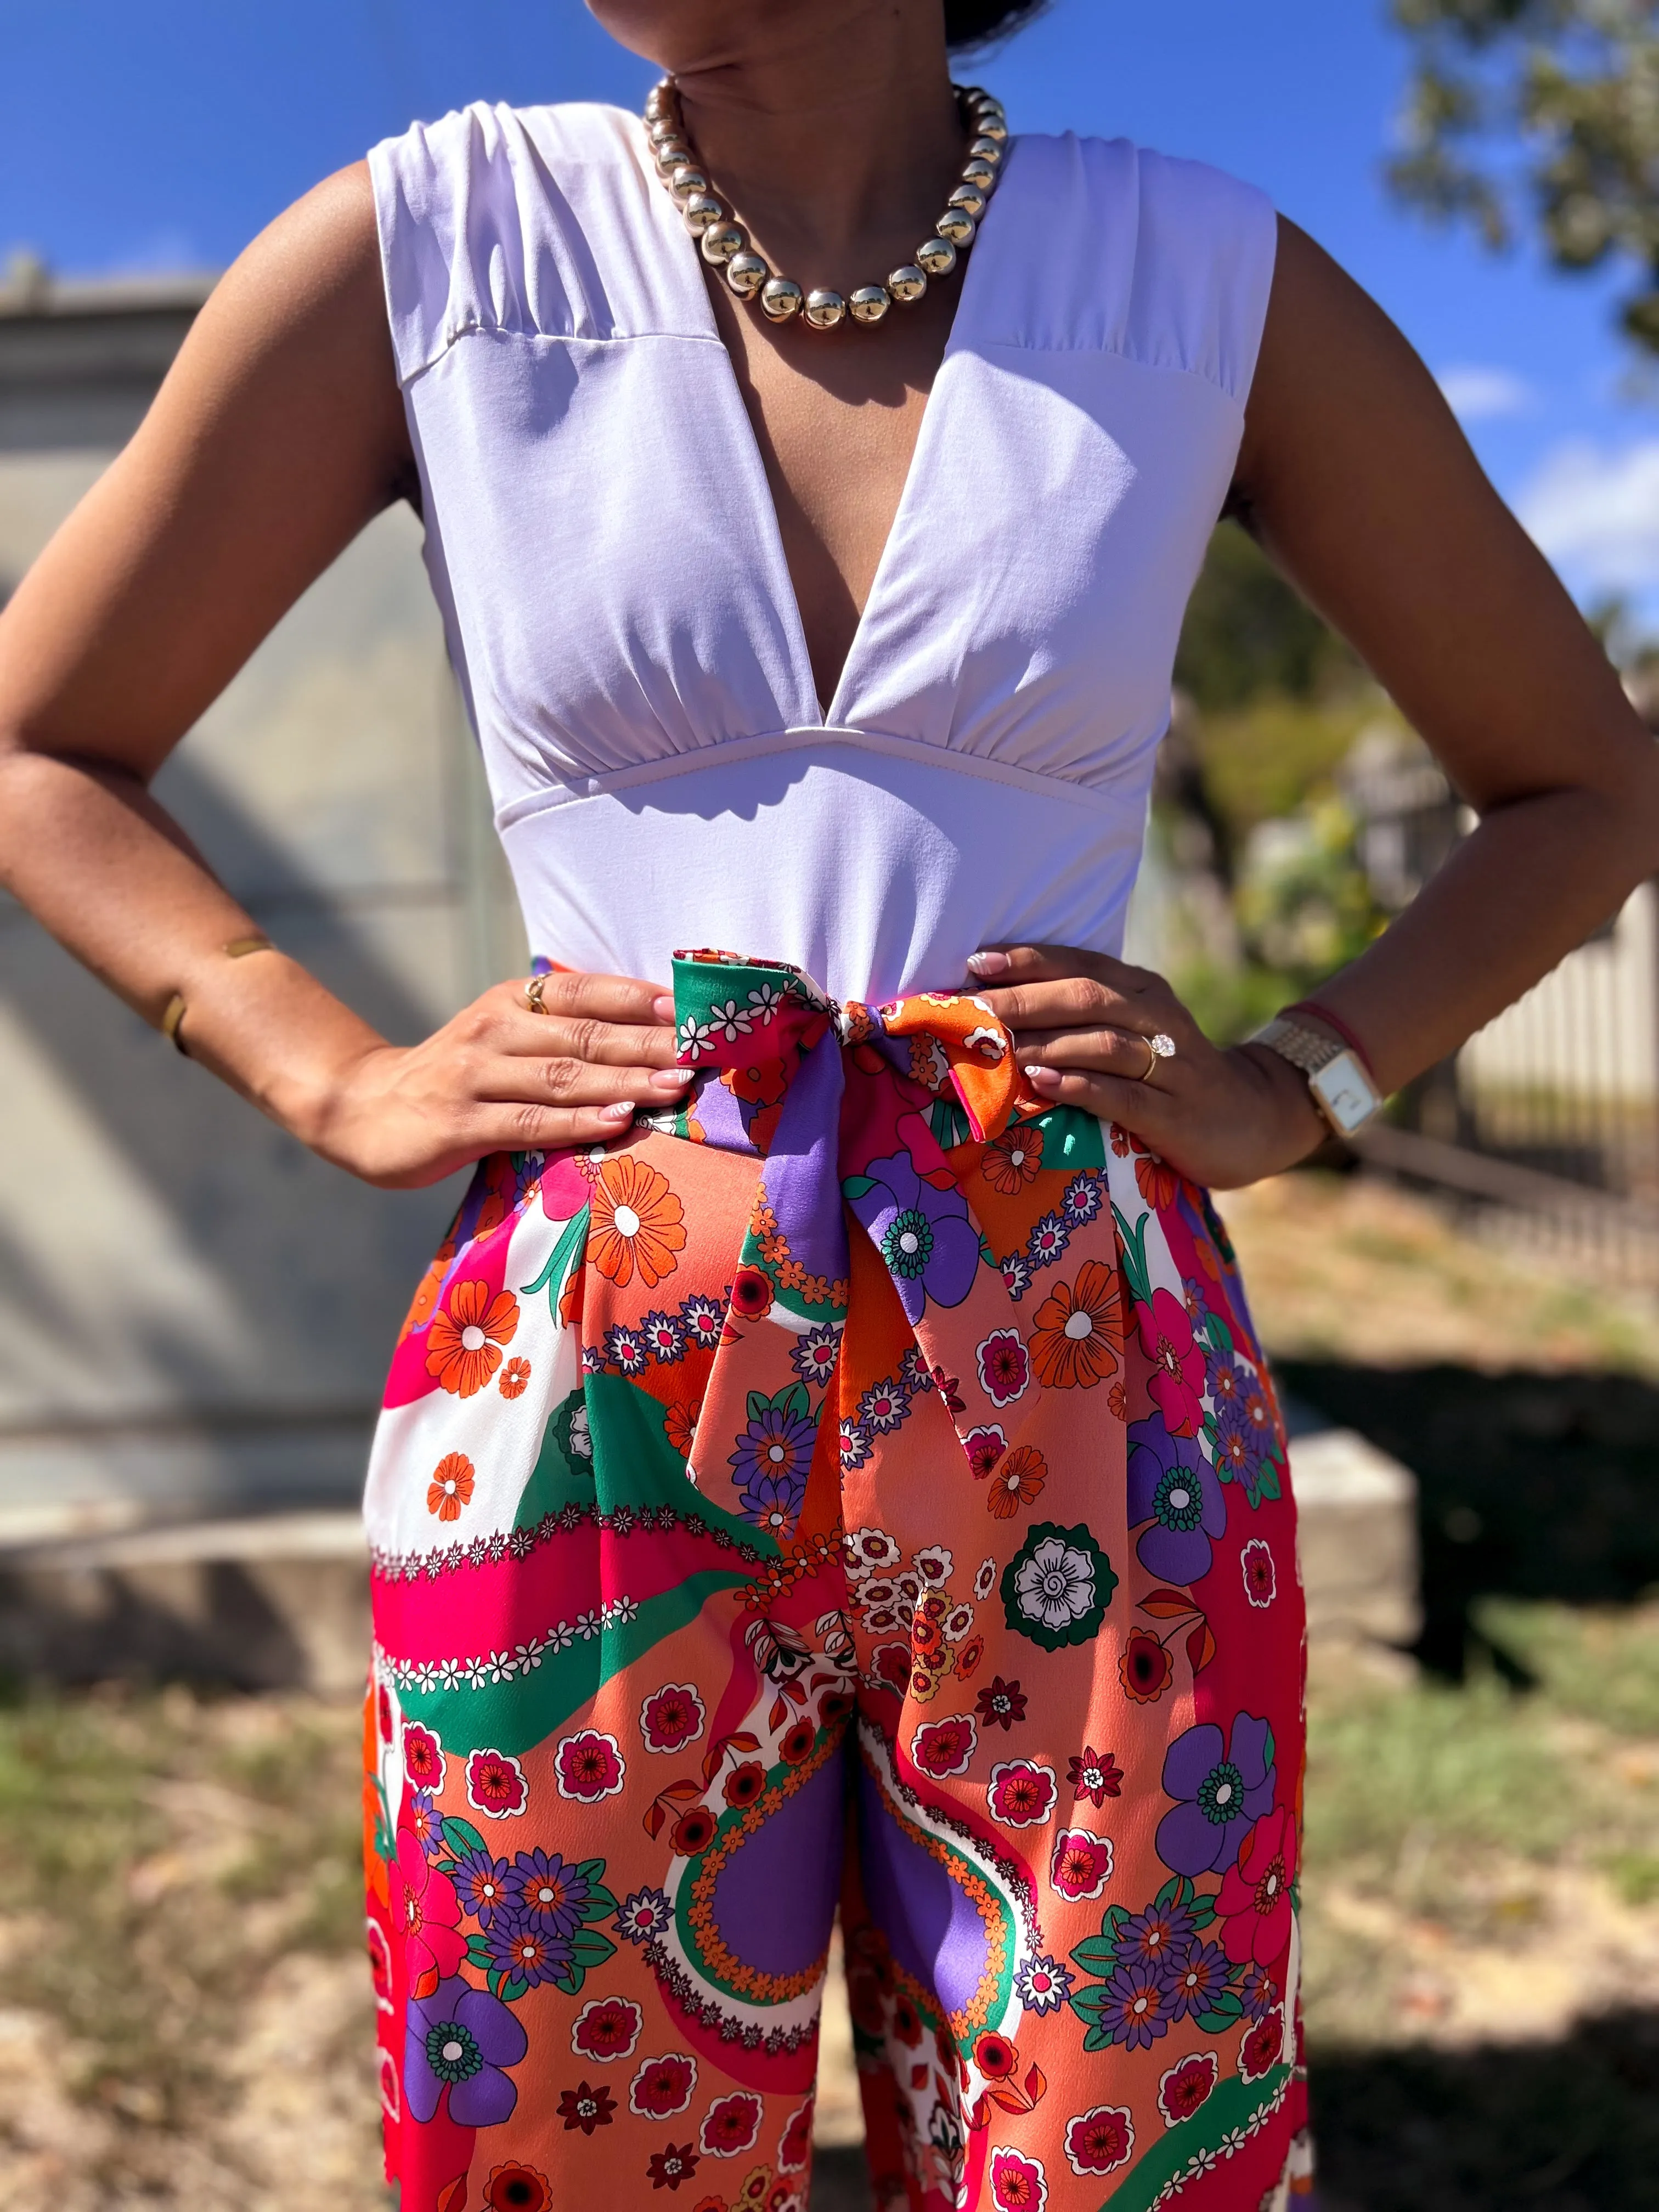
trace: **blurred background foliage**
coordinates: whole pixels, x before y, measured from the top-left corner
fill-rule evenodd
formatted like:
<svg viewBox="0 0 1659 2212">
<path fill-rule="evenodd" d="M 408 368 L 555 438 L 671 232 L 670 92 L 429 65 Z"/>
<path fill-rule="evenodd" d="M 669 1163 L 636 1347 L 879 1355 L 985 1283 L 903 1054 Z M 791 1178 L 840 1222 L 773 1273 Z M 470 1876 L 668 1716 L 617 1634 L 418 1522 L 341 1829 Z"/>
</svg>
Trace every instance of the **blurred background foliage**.
<svg viewBox="0 0 1659 2212">
<path fill-rule="evenodd" d="M 1534 229 L 1553 266 L 1568 272 L 1617 265 L 1629 280 L 1620 309 L 1625 335 L 1645 355 L 1659 351 L 1659 9 L 1653 0 L 1391 0 L 1391 14 L 1414 48 L 1414 74 L 1404 121 L 1403 148 L 1389 166 L 1390 181 L 1403 198 L 1437 219 L 1468 222 L 1496 249 Z"/>
<path fill-rule="evenodd" d="M 1244 531 L 1229 521 L 1217 530 L 1189 608 L 1176 665 L 1176 712 L 1160 756 L 1154 799 L 1153 870 L 1138 954 L 1166 968 L 1207 1030 L 1226 1042 L 1238 1036 L 1364 950 L 1388 918 L 1361 859 L 1361 826 L 1347 773 L 1358 749 L 1422 754 L 1420 746 L 1350 649 L 1285 581 Z"/>
</svg>

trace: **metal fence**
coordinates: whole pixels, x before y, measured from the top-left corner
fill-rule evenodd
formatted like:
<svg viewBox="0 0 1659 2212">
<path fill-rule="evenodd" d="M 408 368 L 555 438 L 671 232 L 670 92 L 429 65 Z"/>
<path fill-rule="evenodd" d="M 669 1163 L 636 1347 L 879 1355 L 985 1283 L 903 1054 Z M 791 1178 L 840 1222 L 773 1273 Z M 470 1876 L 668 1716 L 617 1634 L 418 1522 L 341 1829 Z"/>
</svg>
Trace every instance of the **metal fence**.
<svg viewBox="0 0 1659 2212">
<path fill-rule="evenodd" d="M 1459 1195 L 1475 1213 L 1521 1217 L 1539 1234 L 1636 1280 L 1659 1282 L 1659 885 L 1643 884 L 1615 917 L 1445 1063 L 1410 1087 L 1385 1127 L 1369 1132 L 1360 1149 L 1374 1164 Z M 1437 768 L 1425 757 L 1361 744 L 1346 775 L 1346 794 L 1358 822 L 1359 855 L 1381 903 L 1396 910 L 1414 896 L 1470 824 Z"/>
</svg>

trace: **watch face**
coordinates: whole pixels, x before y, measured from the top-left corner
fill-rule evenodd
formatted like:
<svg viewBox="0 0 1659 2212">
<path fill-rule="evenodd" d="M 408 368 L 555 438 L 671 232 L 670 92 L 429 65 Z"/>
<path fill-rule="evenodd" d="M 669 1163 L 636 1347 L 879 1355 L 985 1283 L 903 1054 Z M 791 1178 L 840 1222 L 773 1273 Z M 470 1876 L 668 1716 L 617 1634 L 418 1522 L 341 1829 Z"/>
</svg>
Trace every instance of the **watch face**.
<svg viewBox="0 0 1659 2212">
<path fill-rule="evenodd" d="M 1345 1049 L 1310 1078 L 1310 1085 L 1335 1128 L 1344 1136 L 1353 1134 L 1375 1115 L 1382 1102 L 1353 1054 Z"/>
</svg>

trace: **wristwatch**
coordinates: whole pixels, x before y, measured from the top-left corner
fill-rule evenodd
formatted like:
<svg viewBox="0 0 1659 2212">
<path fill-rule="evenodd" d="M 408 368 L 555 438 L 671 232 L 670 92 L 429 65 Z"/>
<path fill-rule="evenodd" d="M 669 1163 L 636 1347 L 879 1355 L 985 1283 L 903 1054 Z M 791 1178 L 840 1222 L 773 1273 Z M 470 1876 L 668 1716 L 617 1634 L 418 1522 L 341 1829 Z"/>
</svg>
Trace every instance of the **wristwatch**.
<svg viewBox="0 0 1659 2212">
<path fill-rule="evenodd" d="M 1356 1051 L 1334 1036 L 1283 1014 L 1272 1020 L 1247 1041 L 1268 1047 L 1304 1075 L 1316 1108 L 1335 1134 L 1345 1139 L 1353 1136 L 1380 1112 L 1384 1101 Z"/>
</svg>

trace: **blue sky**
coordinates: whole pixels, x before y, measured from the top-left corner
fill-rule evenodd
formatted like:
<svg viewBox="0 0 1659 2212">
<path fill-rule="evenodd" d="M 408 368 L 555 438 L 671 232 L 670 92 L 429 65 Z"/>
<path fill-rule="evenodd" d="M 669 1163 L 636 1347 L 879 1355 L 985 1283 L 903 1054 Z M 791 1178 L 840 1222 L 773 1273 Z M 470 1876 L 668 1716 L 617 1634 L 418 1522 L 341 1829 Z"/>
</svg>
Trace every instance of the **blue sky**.
<svg viewBox="0 0 1659 2212">
<path fill-rule="evenodd" d="M 1436 234 L 1390 204 L 1379 179 L 1407 63 L 1375 0 L 1059 0 L 1052 14 L 977 71 L 1006 98 L 1014 127 L 1115 132 L 1216 162 L 1260 183 L 1376 293 L 1446 384 L 1488 469 L 1581 596 L 1622 587 L 1659 623 L 1659 406 L 1629 392 L 1628 362 L 1610 327 L 1608 283 L 1551 277 L 1527 251 L 1494 262 L 1465 238 Z M 575 0 L 287 0 L 280 9 L 241 0 L 1 0 L 0 250 L 27 245 L 66 274 L 220 265 L 306 185 L 409 120 L 474 98 L 638 100 L 649 72 L 606 40 Z"/>
</svg>

